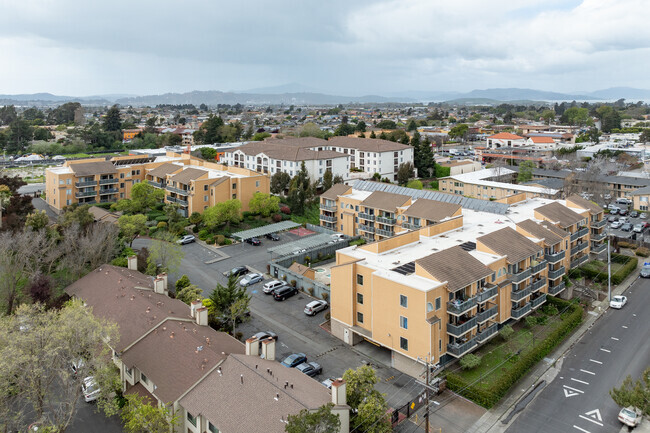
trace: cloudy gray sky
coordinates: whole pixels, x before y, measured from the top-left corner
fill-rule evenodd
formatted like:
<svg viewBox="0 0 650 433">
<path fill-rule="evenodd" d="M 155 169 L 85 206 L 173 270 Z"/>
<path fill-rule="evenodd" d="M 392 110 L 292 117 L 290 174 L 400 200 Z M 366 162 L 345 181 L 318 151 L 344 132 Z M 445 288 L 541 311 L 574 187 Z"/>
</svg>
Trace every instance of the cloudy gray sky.
<svg viewBox="0 0 650 433">
<path fill-rule="evenodd" d="M 129 0 L 94 1 L 84 0 L 0 0 L 0 94 L 43 92 L 78 96 L 114 93 L 146 94 L 198 90 L 243 90 L 297 82 L 316 91 L 345 95 L 388 94 L 409 90 L 467 90 L 496 87 L 522 87 L 558 91 L 587 91 L 617 86 L 650 88 L 650 6 L 647 0 L 233 0 Z"/>
</svg>

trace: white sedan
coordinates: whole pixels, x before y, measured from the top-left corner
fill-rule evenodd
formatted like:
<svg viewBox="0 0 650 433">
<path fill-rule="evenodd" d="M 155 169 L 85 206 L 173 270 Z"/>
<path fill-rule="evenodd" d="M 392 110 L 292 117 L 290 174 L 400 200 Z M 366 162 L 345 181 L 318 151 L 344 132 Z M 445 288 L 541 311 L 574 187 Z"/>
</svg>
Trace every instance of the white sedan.
<svg viewBox="0 0 650 433">
<path fill-rule="evenodd" d="M 245 287 L 259 282 L 263 281 L 263 275 L 258 273 L 250 273 L 243 277 L 239 282 L 240 285 Z"/>
<path fill-rule="evenodd" d="M 618 295 L 613 297 L 610 303 L 610 307 L 618 309 L 621 309 L 627 302 L 627 298 L 624 296 Z"/>
</svg>

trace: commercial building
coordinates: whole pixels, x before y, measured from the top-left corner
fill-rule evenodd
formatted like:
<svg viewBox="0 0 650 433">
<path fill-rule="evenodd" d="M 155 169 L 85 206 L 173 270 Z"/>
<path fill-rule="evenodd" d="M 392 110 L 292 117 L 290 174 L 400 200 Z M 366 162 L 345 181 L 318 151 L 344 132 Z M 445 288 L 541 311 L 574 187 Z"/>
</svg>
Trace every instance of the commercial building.
<svg viewBox="0 0 650 433">
<path fill-rule="evenodd" d="M 46 169 L 46 201 L 50 207 L 59 212 L 65 207 L 76 203 L 83 204 L 108 203 L 130 197 L 133 185 L 147 180 L 153 186 L 166 191 L 165 202 L 179 204 L 179 213 L 186 217 L 195 212 L 201 212 L 211 206 L 229 199 L 240 199 L 243 211 L 248 210 L 248 204 L 255 192 L 269 193 L 269 176 L 244 168 L 227 166 L 209 162 L 183 154 L 169 152 L 164 156 L 133 156 L 115 157 L 109 160 L 97 158 L 74 161 L 67 161 L 61 166 Z"/>
<path fill-rule="evenodd" d="M 331 268 L 331 327 L 334 335 L 351 345 L 367 340 L 391 352 L 392 366 L 416 377 L 423 372 L 425 358 L 442 365 L 471 352 L 494 336 L 502 325 L 522 318 L 542 305 L 548 295 L 560 296 L 566 289 L 562 278 L 568 269 L 581 265 L 587 260 L 589 254 L 605 250 L 603 210 L 579 197 L 571 197 L 566 200 L 552 200 L 536 197 L 509 204 L 490 202 L 481 211 L 477 200 L 464 202 L 478 210 L 415 196 L 377 195 L 373 192 L 372 208 L 363 204 L 365 191 L 337 187 L 340 194 L 336 200 L 337 210 L 343 206 L 351 215 L 350 200 L 359 200 L 359 211 L 368 214 L 370 209 L 382 211 L 391 204 L 397 206 L 392 220 L 394 237 L 376 236 L 375 242 L 337 250 L 336 265 Z M 357 217 L 344 217 L 343 229 Z M 329 196 L 321 204 L 334 202 Z"/>
</svg>

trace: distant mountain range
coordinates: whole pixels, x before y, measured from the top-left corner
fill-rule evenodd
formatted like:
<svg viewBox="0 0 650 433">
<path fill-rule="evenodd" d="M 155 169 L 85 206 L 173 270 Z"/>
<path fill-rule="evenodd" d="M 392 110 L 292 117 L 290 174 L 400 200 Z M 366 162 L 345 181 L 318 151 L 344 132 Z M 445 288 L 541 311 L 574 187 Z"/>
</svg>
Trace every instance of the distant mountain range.
<svg viewBox="0 0 650 433">
<path fill-rule="evenodd" d="M 438 91 L 407 91 L 390 93 L 382 95 L 346 96 L 325 94 L 297 83 L 292 83 L 279 86 L 254 89 L 245 92 L 195 91 L 184 93 L 167 93 L 160 95 L 149 95 L 141 96 L 120 94 L 100 95 L 80 97 L 62 96 L 45 93 L 10 95 L 0 95 L 0 105 L 12 104 L 21 105 L 56 105 L 71 101 L 78 101 L 85 105 L 109 105 L 115 103 L 122 105 L 145 106 L 154 106 L 160 104 L 190 104 L 199 105 L 203 103 L 214 106 L 218 104 L 291 105 L 328 105 L 354 103 L 368 104 L 373 103 L 383 103 L 448 102 L 462 104 L 483 104 L 492 105 L 507 102 L 529 103 L 533 102 L 588 101 L 612 101 L 623 98 L 629 101 L 650 101 L 650 90 L 625 87 L 616 87 L 588 92 L 563 93 L 521 88 L 507 88 L 479 89 L 468 92 Z"/>
</svg>

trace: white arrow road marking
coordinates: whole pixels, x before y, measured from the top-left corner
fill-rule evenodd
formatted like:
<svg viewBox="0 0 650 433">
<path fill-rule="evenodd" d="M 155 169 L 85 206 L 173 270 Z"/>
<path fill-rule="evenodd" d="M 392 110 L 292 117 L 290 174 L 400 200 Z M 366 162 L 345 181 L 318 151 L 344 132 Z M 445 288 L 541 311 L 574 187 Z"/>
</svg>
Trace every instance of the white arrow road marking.
<svg viewBox="0 0 650 433">
<path fill-rule="evenodd" d="M 580 383 L 587 385 L 589 385 L 589 383 L 585 381 L 579 380 L 574 378 L 570 378 L 570 380 Z"/>
<path fill-rule="evenodd" d="M 580 370 L 580 371 L 591 375 L 595 375 L 596 374 L 592 372 L 587 370 L 581 369 Z"/>
<path fill-rule="evenodd" d="M 590 361 L 595 363 L 600 364 L 602 365 L 603 363 L 599 361 L 592 359 L 590 359 Z"/>
<path fill-rule="evenodd" d="M 584 433 L 592 433 L 587 430 L 581 428 L 575 425 L 573 425 L 574 428 Z"/>
</svg>

